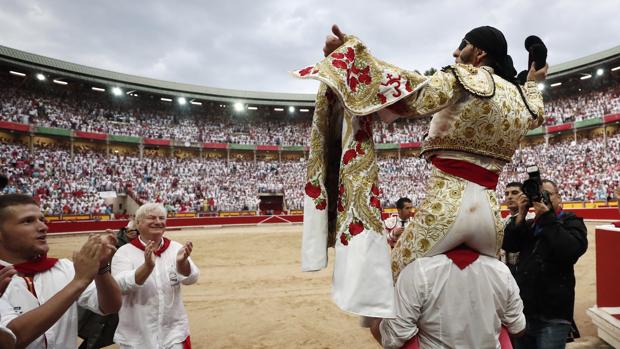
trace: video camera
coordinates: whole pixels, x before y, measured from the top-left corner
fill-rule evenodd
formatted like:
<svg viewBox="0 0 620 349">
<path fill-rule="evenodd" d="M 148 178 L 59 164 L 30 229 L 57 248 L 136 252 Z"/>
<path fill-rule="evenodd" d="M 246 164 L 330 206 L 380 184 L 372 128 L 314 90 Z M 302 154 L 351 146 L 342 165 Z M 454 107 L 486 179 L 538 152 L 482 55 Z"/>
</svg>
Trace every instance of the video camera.
<svg viewBox="0 0 620 349">
<path fill-rule="evenodd" d="M 535 165 L 531 165 L 526 168 L 529 178 L 523 182 L 523 192 L 527 197 L 530 203 L 530 205 L 534 202 L 542 202 L 552 210 L 552 205 L 549 194 L 548 192 L 542 189 L 542 181 L 538 167 Z"/>
</svg>

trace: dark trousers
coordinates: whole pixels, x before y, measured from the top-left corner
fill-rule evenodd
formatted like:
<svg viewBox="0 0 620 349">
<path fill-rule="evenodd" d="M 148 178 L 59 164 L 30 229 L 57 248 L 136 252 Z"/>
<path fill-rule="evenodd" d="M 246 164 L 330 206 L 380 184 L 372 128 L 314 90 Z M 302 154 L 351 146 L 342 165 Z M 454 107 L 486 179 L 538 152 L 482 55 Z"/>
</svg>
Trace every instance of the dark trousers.
<svg viewBox="0 0 620 349">
<path fill-rule="evenodd" d="M 571 324 L 553 320 L 531 319 L 527 318 L 526 330 L 524 335 L 514 339 L 515 349 L 564 349 L 571 330 Z"/>
</svg>

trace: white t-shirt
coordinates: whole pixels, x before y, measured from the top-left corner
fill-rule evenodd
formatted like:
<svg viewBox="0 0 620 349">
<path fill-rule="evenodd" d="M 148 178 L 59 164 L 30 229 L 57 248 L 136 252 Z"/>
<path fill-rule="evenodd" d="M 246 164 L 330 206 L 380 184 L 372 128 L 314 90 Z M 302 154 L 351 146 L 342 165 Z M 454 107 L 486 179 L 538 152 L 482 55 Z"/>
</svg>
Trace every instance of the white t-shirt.
<svg viewBox="0 0 620 349">
<path fill-rule="evenodd" d="M 520 333 L 525 327 L 525 318 L 523 314 L 523 304 L 520 298 L 518 287 L 507 266 L 495 258 L 483 255 L 463 270 L 459 269 L 449 258 L 442 254 L 432 257 L 419 258 L 407 266 L 400 274 L 396 286 L 396 318 L 382 320 L 380 328 L 383 348 L 399 348 L 409 339 L 419 333 L 420 348 L 500 348 L 499 337 L 501 326 L 505 325 L 510 333 Z"/>
<path fill-rule="evenodd" d="M 175 344 L 183 342 L 189 334 L 189 321 L 181 297 L 181 284 L 188 285 L 195 283 L 199 275 L 199 270 L 190 258 L 191 271 L 189 276 L 184 276 L 176 270 L 176 258 L 178 251 L 182 246 L 179 242 L 171 241 L 170 245 L 166 251 L 156 258 L 155 267 L 143 285 L 136 285 L 135 280 L 135 270 L 144 263 L 144 251 L 130 244 L 123 245 L 115 254 L 112 261 L 112 272 L 120 287 L 123 299 L 123 304 L 119 314 L 119 323 L 113 340 L 123 347 L 144 348 L 156 349 L 161 348 L 169 348 Z"/>
<path fill-rule="evenodd" d="M 67 259 L 61 259 L 48 271 L 36 274 L 33 279 L 36 297 L 29 291 L 26 280 L 22 276 L 15 275 L 1 298 L 11 305 L 17 316 L 36 308 L 47 301 L 62 289 L 74 278 L 75 272 L 72 262 Z M 102 314 L 99 308 L 96 286 L 93 281 L 77 300 L 53 326 L 46 331 L 44 335 L 38 338 L 29 345 L 26 349 L 37 349 L 41 348 L 52 349 L 75 349 L 77 345 L 78 319 L 77 312 L 77 305 L 90 310 L 98 314 Z M 0 323 L 5 326 L 11 321 L 3 316 Z M 0 260 L 1 265 L 7 266 L 11 264 Z"/>
</svg>

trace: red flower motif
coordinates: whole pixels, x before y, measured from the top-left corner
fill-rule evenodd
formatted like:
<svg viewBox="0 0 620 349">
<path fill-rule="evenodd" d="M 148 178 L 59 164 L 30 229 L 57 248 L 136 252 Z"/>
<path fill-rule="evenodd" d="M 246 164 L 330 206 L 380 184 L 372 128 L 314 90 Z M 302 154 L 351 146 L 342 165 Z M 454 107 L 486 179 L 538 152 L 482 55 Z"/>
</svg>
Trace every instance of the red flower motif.
<svg viewBox="0 0 620 349">
<path fill-rule="evenodd" d="M 347 237 L 345 233 L 342 233 L 340 237 L 340 240 L 342 244 L 346 246 L 347 244 L 348 246 L 348 241 Z"/>
<path fill-rule="evenodd" d="M 371 188 L 371 192 L 376 196 L 380 195 L 380 191 L 378 187 L 373 183 L 372 187 Z"/>
<path fill-rule="evenodd" d="M 381 104 L 385 104 L 387 102 L 387 98 L 381 93 L 378 93 L 377 96 L 380 100 L 381 102 Z"/>
<path fill-rule="evenodd" d="M 378 209 L 381 209 L 381 204 L 379 199 L 375 196 L 371 196 L 370 201 L 370 205 Z"/>
<path fill-rule="evenodd" d="M 346 165 L 353 159 L 356 157 L 357 157 L 357 152 L 353 149 L 349 149 L 344 153 L 343 160 L 343 164 Z"/>
<path fill-rule="evenodd" d="M 355 54 L 354 50 L 350 47 L 349 48 L 348 46 L 347 51 L 344 55 L 349 62 L 352 62 L 355 58 Z"/>
<path fill-rule="evenodd" d="M 370 84 L 371 80 L 371 79 L 370 75 L 366 74 L 363 74 L 358 76 L 359 82 L 363 83 L 367 85 Z"/>
<path fill-rule="evenodd" d="M 412 92 L 413 90 L 409 81 L 407 81 L 405 85 L 405 88 L 407 92 Z"/>
<path fill-rule="evenodd" d="M 302 69 L 298 72 L 300 76 L 303 76 L 301 77 L 308 75 L 313 68 L 313 66 L 308 66 L 310 67 L 307 67 L 303 69 Z"/>
<path fill-rule="evenodd" d="M 346 56 L 342 53 L 339 52 L 335 52 L 331 54 L 331 58 L 332 57 L 336 59 L 342 59 Z"/>
<path fill-rule="evenodd" d="M 325 209 L 327 204 L 325 199 L 321 200 L 320 202 L 316 204 L 315 208 L 319 210 L 323 210 Z"/>
<path fill-rule="evenodd" d="M 362 145 L 362 144 L 358 142 L 356 146 L 356 152 L 360 155 L 364 155 L 365 153 L 365 152 L 361 145 Z"/>
<path fill-rule="evenodd" d="M 338 199 L 337 208 L 338 212 L 344 212 L 344 207 L 343 207 L 341 199 L 340 198 Z"/>
<path fill-rule="evenodd" d="M 364 232 L 364 227 L 362 223 L 358 221 L 353 221 L 355 222 L 350 223 L 349 228 L 350 229 L 348 229 L 351 235 L 354 236 L 360 234 L 363 230 Z"/>
<path fill-rule="evenodd" d="M 333 60 L 332 63 L 333 66 L 342 69 L 347 69 L 347 65 L 344 61 L 340 60 Z"/>
<path fill-rule="evenodd" d="M 321 190 L 320 186 L 316 185 L 318 186 L 313 185 L 311 182 L 307 182 L 305 186 L 305 193 L 310 197 L 314 199 L 318 198 L 321 194 Z"/>
<path fill-rule="evenodd" d="M 344 185 L 342 184 L 340 184 L 339 188 L 339 192 L 340 194 L 344 194 L 345 190 Z"/>
<path fill-rule="evenodd" d="M 349 88 L 350 86 L 351 91 L 356 92 L 356 88 L 357 88 L 358 81 L 356 77 L 351 77 L 348 82 Z"/>
</svg>

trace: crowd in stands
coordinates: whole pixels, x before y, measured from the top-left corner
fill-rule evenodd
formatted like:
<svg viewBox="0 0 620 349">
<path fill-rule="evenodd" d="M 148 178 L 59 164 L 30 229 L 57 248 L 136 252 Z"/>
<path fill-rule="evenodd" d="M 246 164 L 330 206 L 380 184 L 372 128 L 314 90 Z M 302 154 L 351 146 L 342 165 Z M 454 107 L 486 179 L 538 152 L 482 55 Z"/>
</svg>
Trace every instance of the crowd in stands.
<svg viewBox="0 0 620 349">
<path fill-rule="evenodd" d="M 31 155 L 26 145 L 0 142 L 0 167 L 10 177 L 10 184 L 4 191 L 30 193 L 36 197 L 47 214 L 112 213 L 112 208 L 98 193 L 105 192 L 129 193 L 137 200 L 163 202 L 172 212 L 257 210 L 259 205 L 258 193 L 284 193 L 286 209 L 303 209 L 306 160 L 271 161 L 231 160 L 169 157 L 143 157 L 112 154 L 108 157 L 101 153 L 84 149 L 77 151 L 72 159 L 67 149 L 37 146 Z M 620 134 L 607 138 L 607 149 L 601 139 L 583 140 L 576 144 L 569 142 L 535 146 L 518 150 L 511 163 L 506 166 L 500 178 L 498 191 L 500 199 L 504 184 L 514 180 L 524 181 L 527 177 L 526 165 L 537 164 L 543 177 L 555 180 L 560 184 L 560 192 L 565 201 L 605 200 L 613 196 L 613 189 L 620 184 Z M 417 204 L 423 199 L 425 182 L 430 172 L 430 166 L 425 160 L 415 157 L 385 158 L 379 160 L 381 198 L 383 207 L 393 207 L 400 196 L 408 196 Z"/>
<path fill-rule="evenodd" d="M 615 85 L 602 90 L 598 90 L 562 98 L 555 99 L 545 103 L 545 112 L 547 116 L 546 124 L 550 125 L 581 121 L 584 120 L 598 117 L 602 117 L 606 115 L 620 113 L 620 85 Z"/>
</svg>

